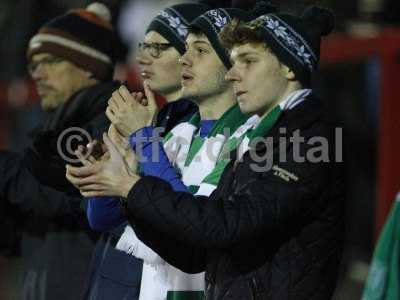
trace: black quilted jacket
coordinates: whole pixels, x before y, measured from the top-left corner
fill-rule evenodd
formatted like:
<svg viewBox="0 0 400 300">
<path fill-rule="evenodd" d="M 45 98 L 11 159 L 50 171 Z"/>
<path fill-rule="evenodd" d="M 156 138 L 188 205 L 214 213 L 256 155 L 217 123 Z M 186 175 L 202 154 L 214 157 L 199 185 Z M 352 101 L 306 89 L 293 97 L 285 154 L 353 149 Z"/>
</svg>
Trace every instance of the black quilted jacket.
<svg viewBox="0 0 400 300">
<path fill-rule="evenodd" d="M 184 271 L 191 273 L 206 271 L 206 295 L 208 300 L 322 300 L 331 299 L 336 283 L 343 239 L 344 199 L 344 162 L 334 162 L 341 159 L 340 152 L 335 153 L 335 128 L 326 116 L 319 101 L 311 97 L 292 110 L 283 113 L 275 127 L 267 135 L 273 138 L 273 146 L 261 142 L 243 156 L 242 161 L 232 161 L 226 168 L 217 189 L 210 197 L 195 197 L 188 193 L 175 193 L 167 183 L 153 177 L 144 177 L 133 187 L 128 196 L 127 211 L 129 219 L 140 239 L 158 252 L 165 260 Z M 279 160 L 280 137 L 284 136 L 278 128 L 286 128 L 286 137 L 290 137 L 296 129 L 304 140 L 296 146 L 287 139 L 287 143 L 282 143 L 280 148 L 286 156 L 286 160 Z M 324 153 L 318 152 L 317 145 L 321 151 L 321 138 L 328 142 Z"/>
</svg>

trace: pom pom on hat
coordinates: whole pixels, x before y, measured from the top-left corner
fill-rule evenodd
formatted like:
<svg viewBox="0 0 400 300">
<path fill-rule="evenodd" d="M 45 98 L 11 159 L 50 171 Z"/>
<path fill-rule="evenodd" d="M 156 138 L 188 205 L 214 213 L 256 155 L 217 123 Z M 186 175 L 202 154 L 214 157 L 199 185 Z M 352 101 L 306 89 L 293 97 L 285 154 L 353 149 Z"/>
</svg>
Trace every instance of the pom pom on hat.
<svg viewBox="0 0 400 300">
<path fill-rule="evenodd" d="M 256 17 L 266 14 L 271 13 L 273 13 L 278 11 L 278 9 L 269 2 L 271 1 L 267 1 L 261 0 L 263 1 L 258 1 L 250 11 L 250 13 Z"/>
<path fill-rule="evenodd" d="M 304 11 L 302 17 L 306 22 L 310 24 L 310 26 L 316 35 L 323 36 L 330 34 L 334 28 L 335 24 L 335 17 L 332 11 L 329 9 L 316 6 L 312 6 Z"/>
<path fill-rule="evenodd" d="M 112 17 L 109 8 L 103 4 L 98 2 L 94 2 L 86 7 L 86 10 L 109 22 L 111 22 Z"/>
</svg>

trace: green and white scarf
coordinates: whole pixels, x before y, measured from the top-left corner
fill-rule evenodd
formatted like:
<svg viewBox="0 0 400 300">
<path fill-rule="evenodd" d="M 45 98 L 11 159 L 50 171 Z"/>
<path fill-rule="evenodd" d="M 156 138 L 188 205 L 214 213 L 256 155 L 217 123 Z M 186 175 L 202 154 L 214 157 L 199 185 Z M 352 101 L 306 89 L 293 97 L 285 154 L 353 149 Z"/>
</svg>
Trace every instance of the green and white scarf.
<svg viewBox="0 0 400 300">
<path fill-rule="evenodd" d="M 214 125 L 207 137 L 201 138 L 199 134 L 199 128 L 201 119 L 199 114 L 194 115 L 188 122 L 181 123 L 175 127 L 166 135 L 163 145 L 170 162 L 181 176 L 183 182 L 193 194 L 199 195 L 198 190 L 205 177 L 211 173 L 215 167 L 220 152 L 230 133 L 236 131 L 248 118 L 241 113 L 239 108 L 236 104 L 226 112 L 223 115 Z M 152 255 L 153 250 L 143 251 L 146 246 L 140 242 L 128 249 L 133 249 L 132 254 L 138 253 L 145 258 L 143 266 L 140 296 L 139 300 L 177 300 L 186 299 L 191 300 L 204 299 L 204 286 L 205 282 L 204 273 L 194 274 L 187 274 L 172 266 L 164 262 L 160 263 L 160 260 Z M 132 230 L 130 233 L 130 241 L 138 241 Z M 206 191 L 200 195 L 208 196 L 216 186 L 215 184 L 212 190 Z"/>
<path fill-rule="evenodd" d="M 199 186 L 209 174 L 213 172 L 223 146 L 231 134 L 239 128 L 248 119 L 240 111 L 239 107 L 235 105 L 224 114 L 216 123 L 206 138 L 201 138 L 199 134 L 200 116 L 199 114 L 194 115 L 189 121 L 178 125 L 165 137 L 164 148 L 169 159 L 172 164 L 181 175 L 183 182 L 193 194 L 198 195 Z M 209 195 L 210 193 L 203 192 L 199 195 Z"/>
<path fill-rule="evenodd" d="M 239 107 L 235 105 L 224 114 L 215 124 L 209 134 L 205 138 L 201 138 L 199 134 L 200 118 L 198 114 L 192 117 L 188 122 L 179 124 L 165 137 L 164 148 L 170 161 L 181 175 L 183 182 L 194 195 L 209 196 L 216 187 L 218 180 L 210 189 L 201 191 L 199 189 L 207 176 L 212 173 L 215 168 L 219 155 L 230 134 L 235 131 L 248 119 L 240 111 Z M 169 289 L 167 293 L 167 300 L 203 300 L 204 296 L 205 282 L 204 273 L 194 274 L 187 274 L 170 265 L 168 267 L 167 278 Z"/>
</svg>

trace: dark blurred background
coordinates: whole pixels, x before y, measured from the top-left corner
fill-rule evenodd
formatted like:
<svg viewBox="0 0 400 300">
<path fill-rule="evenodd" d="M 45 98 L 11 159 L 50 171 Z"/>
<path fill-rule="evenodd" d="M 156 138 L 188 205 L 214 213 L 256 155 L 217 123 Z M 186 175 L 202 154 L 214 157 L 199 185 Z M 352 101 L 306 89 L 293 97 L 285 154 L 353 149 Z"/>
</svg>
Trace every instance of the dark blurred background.
<svg viewBox="0 0 400 300">
<path fill-rule="evenodd" d="M 337 18 L 336 32 L 328 38 L 322 48 L 321 70 L 314 78 L 317 94 L 327 103 L 332 113 L 343 126 L 343 133 L 347 142 L 344 146 L 344 154 L 348 163 L 347 235 L 340 280 L 336 296 L 338 300 L 360 299 L 363 285 L 367 275 L 374 244 L 400 185 L 398 178 L 400 144 L 398 140 L 400 104 L 397 98 L 397 89 L 400 85 L 400 0 L 297 1 L 276 1 L 270 1 L 284 10 L 299 14 L 308 4 L 318 4 L 330 7 L 335 11 Z M 8 148 L 19 151 L 27 142 L 26 133 L 38 123 L 42 115 L 35 90 L 27 72 L 25 53 L 29 39 L 43 23 L 71 8 L 86 6 L 94 1 L 81 0 L 1 0 L 0 8 L 0 149 Z M 106 4 L 113 10 L 113 21 L 126 45 L 126 54 L 121 60 L 116 77 L 136 82 L 134 55 L 136 43 L 142 39 L 146 26 L 161 8 L 183 1 L 149 0 L 111 0 L 102 2 Z M 0 256 L 0 299 L 16 299 L 15 292 L 19 287 L 19 273 L 20 263 L 17 252 Z M 256 1 L 232 0 L 233 5 L 246 8 Z M 215 6 L 229 6 L 231 1 L 214 1 L 203 1 Z"/>
</svg>

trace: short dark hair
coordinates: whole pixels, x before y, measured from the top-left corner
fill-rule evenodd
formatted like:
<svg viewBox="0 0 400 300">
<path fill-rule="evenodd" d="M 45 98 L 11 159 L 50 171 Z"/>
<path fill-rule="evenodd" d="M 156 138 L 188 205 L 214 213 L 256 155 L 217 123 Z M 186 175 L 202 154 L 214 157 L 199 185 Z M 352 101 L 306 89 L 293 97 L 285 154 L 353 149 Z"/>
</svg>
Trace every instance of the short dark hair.
<svg viewBox="0 0 400 300">
<path fill-rule="evenodd" d="M 220 40 L 224 48 L 231 50 L 235 46 L 246 44 L 248 43 L 261 44 L 268 48 L 264 40 L 257 29 L 248 25 L 248 23 L 243 22 L 238 19 L 234 19 L 223 28 L 219 35 Z"/>
</svg>

